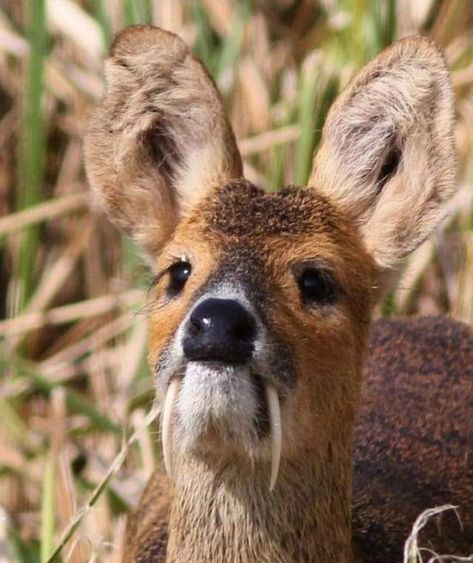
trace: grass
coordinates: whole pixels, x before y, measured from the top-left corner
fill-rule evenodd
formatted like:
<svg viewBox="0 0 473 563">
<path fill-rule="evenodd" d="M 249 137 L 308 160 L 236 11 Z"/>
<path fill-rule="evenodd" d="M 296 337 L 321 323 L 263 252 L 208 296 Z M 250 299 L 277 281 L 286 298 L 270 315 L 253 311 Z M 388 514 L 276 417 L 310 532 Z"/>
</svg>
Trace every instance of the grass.
<svg viewBox="0 0 473 563">
<path fill-rule="evenodd" d="M 18 210 L 29 208 L 40 202 L 42 198 L 41 187 L 43 182 L 45 151 L 45 128 L 43 108 L 44 72 L 44 64 L 47 34 L 45 16 L 45 4 L 43 0 L 28 3 L 26 32 L 30 48 L 30 54 L 27 70 L 27 83 L 23 105 L 21 129 L 22 127 L 23 137 L 19 144 L 19 186 L 16 204 Z M 18 309 L 23 309 L 28 301 L 34 289 L 35 279 L 32 273 L 39 242 L 37 227 L 33 226 L 22 232 L 16 267 L 16 271 L 18 283 Z"/>
<path fill-rule="evenodd" d="M 13 561 L 47 562 L 58 544 L 64 548 L 55 560 L 120 562 L 125 513 L 134 503 L 159 454 L 155 428 L 146 417 L 153 400 L 152 382 L 146 367 L 146 328 L 142 309 L 145 302 L 147 274 L 134 245 L 121 237 L 96 209 L 87 193 L 82 161 L 81 143 L 88 116 L 102 92 L 101 59 L 115 32 L 127 23 L 150 22 L 178 32 L 204 60 L 220 87 L 243 152 L 248 178 L 271 189 L 306 183 L 325 117 L 331 102 L 357 69 L 395 38 L 417 31 L 433 36 L 445 49 L 455 89 L 457 114 L 456 133 L 460 168 L 458 192 L 451 202 L 449 218 L 431 241 L 422 246 L 403 267 L 398 283 L 378 311 L 384 315 L 446 313 L 468 322 L 473 322 L 473 35 L 473 6 L 460 0 L 354 0 L 295 1 L 171 0 L 53 0 L 54 9 L 46 13 L 44 0 L 24 2 L 0 0 L 0 508 L 0 550 L 6 550 Z M 131 441 L 126 439 L 143 426 L 144 430 Z"/>
</svg>

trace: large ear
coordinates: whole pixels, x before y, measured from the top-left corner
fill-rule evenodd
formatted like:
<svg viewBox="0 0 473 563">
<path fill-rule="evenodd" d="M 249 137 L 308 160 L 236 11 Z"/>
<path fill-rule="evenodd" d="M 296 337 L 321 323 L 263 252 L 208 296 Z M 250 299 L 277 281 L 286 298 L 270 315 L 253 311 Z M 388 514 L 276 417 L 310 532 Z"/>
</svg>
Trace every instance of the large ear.
<svg viewBox="0 0 473 563">
<path fill-rule="evenodd" d="M 425 38 L 415 37 L 401 40 L 383 52 L 362 70 L 331 108 L 323 131 L 322 144 L 315 158 L 310 184 L 323 191 L 347 212 L 359 226 L 368 249 L 382 268 L 390 268 L 425 239 L 442 217 L 442 204 L 450 195 L 455 185 L 456 159 L 453 138 L 453 96 L 447 68 L 443 56 L 434 44 Z"/>
<path fill-rule="evenodd" d="M 151 26 L 133 26 L 119 33 L 113 42 L 105 68 L 107 88 L 104 100 L 91 119 L 85 146 L 87 174 L 91 185 L 100 196 L 109 215 L 116 224 L 130 234 L 151 254 L 158 252 L 170 235 L 182 214 L 216 184 L 242 176 L 242 164 L 233 133 L 214 83 L 202 64 L 192 54 L 184 42 L 175 35 Z"/>
</svg>

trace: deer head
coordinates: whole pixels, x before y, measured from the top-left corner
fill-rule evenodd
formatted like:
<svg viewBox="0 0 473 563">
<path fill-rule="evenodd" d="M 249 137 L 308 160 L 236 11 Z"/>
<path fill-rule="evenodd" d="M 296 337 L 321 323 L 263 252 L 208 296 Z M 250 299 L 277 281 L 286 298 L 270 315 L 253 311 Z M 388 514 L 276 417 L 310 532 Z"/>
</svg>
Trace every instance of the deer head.
<svg viewBox="0 0 473 563">
<path fill-rule="evenodd" d="M 308 458 L 316 465 L 324 461 L 349 473 L 352 426 L 358 400 L 363 353 L 373 306 L 379 298 L 382 279 L 433 230 L 442 214 L 442 202 L 449 197 L 454 184 L 455 160 L 452 136 L 452 94 L 445 63 L 437 48 L 426 38 L 408 38 L 397 43 L 369 64 L 342 94 L 329 113 L 307 188 L 288 188 L 270 194 L 244 180 L 241 159 L 219 95 L 210 76 L 177 36 L 152 27 L 136 26 L 119 33 L 106 64 L 107 93 L 90 126 L 86 145 L 87 175 L 112 220 L 140 243 L 153 267 L 155 281 L 149 318 L 149 359 L 163 401 L 163 448 L 168 469 L 177 475 L 187 458 L 202 458 L 210 470 L 225 467 L 265 468 L 268 483 L 274 488 L 280 460 L 282 474 L 288 474 Z"/>
</svg>

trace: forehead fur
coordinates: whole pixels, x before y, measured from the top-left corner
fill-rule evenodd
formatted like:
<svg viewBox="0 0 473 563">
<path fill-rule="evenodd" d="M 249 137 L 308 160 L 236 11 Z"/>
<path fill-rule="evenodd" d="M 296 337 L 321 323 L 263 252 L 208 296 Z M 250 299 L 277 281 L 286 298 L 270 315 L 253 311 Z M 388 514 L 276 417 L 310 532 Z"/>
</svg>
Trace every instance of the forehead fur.
<svg viewBox="0 0 473 563">
<path fill-rule="evenodd" d="M 206 270 L 205 283 L 217 283 L 223 280 L 244 283 L 257 302 L 274 297 L 275 288 L 291 283 L 286 275 L 293 265 L 313 261 L 319 261 L 332 271 L 346 294 L 350 296 L 349 308 L 357 310 L 357 317 L 366 313 L 365 305 L 375 297 L 370 289 L 377 286 L 378 271 L 372 259 L 366 252 L 356 227 L 350 219 L 330 199 L 313 188 L 287 188 L 277 193 L 267 192 L 242 179 L 215 188 L 208 196 L 201 201 L 178 227 L 176 235 L 165 253 L 165 257 L 186 254 L 194 258 L 196 265 L 206 261 L 207 269 L 199 267 L 199 271 Z"/>
<path fill-rule="evenodd" d="M 276 193 L 267 192 L 245 180 L 238 180 L 230 183 L 213 192 L 201 208 L 206 223 L 209 229 L 231 236 L 243 237 L 246 235 L 259 236 L 299 235 L 308 232 L 312 233 L 333 232 L 339 230 L 340 220 L 339 214 L 332 204 L 323 196 L 312 189 L 305 189 L 290 187 Z"/>
</svg>

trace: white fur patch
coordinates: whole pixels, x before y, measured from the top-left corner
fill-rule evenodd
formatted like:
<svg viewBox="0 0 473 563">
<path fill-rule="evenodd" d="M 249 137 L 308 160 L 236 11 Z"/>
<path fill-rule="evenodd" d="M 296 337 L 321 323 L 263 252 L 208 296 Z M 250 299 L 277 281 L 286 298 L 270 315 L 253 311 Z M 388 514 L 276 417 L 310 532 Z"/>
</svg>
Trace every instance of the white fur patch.
<svg viewBox="0 0 473 563">
<path fill-rule="evenodd" d="M 218 433 L 219 437 L 225 441 L 237 442 L 244 446 L 253 443 L 256 436 L 255 423 L 258 410 L 258 401 L 249 369 L 244 366 L 223 366 L 192 362 L 186 368 L 185 375 L 182 381 L 176 404 L 176 414 L 178 438 L 178 447 L 183 451 L 194 449 L 208 433 Z"/>
<path fill-rule="evenodd" d="M 258 398 L 249 366 L 227 365 L 216 362 L 191 362 L 186 365 L 181 382 L 175 409 L 176 433 L 175 444 L 178 449 L 185 451 L 202 446 L 202 440 L 211 433 L 226 442 L 232 442 L 251 450 L 257 440 L 256 421 L 258 414 Z M 210 298 L 231 299 L 237 301 L 254 316 L 257 324 L 257 338 L 254 356 L 260 355 L 265 348 L 265 331 L 245 293 L 241 286 L 224 282 L 214 287 L 195 302 L 178 329 L 169 350 L 169 354 L 175 366 L 182 365 L 185 361 L 182 344 L 188 319 L 194 309 L 202 302 Z M 172 365 L 167 365 L 170 374 L 174 370 Z"/>
</svg>

